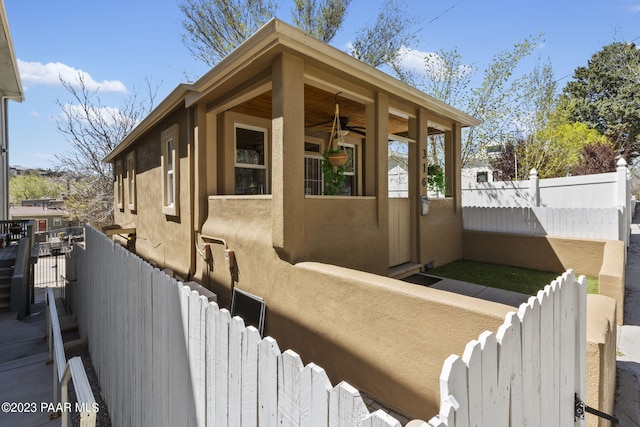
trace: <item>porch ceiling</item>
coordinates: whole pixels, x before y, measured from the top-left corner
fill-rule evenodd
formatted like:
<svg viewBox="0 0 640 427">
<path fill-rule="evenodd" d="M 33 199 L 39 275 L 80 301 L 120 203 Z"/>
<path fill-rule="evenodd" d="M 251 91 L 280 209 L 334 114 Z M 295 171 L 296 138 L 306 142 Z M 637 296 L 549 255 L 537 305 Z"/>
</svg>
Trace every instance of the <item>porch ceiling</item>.
<svg viewBox="0 0 640 427">
<path fill-rule="evenodd" d="M 335 110 L 336 95 L 310 85 L 305 85 L 304 93 L 305 99 L 305 127 L 321 132 L 323 131 L 330 132 Z M 272 92 L 268 91 L 244 103 L 233 108 L 233 111 L 267 119 L 271 119 Z M 337 99 L 339 104 L 341 117 L 349 118 L 348 125 L 354 127 L 362 127 L 363 132 L 366 125 L 366 109 L 364 105 L 338 95 Z M 408 128 L 408 121 L 403 118 L 389 114 L 389 133 L 401 135 L 406 135 Z"/>
</svg>

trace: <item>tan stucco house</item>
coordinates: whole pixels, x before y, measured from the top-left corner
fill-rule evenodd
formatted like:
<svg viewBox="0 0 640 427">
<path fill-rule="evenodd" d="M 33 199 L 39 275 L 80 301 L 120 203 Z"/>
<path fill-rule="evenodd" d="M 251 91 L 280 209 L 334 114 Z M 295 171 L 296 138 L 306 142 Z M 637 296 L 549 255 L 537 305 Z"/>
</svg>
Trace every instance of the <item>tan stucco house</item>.
<svg viewBox="0 0 640 427">
<path fill-rule="evenodd" d="M 180 85 L 104 159 L 114 165 L 115 223 L 109 233 L 135 237 L 135 252 L 186 279 L 195 280 L 216 293 L 221 307 L 229 306 L 233 286 L 265 299 L 266 307 L 265 333 L 301 354 L 304 361 L 321 364 L 333 379 L 345 379 L 407 415 L 426 417 L 438 409 L 438 377 L 443 360 L 485 329 L 496 330 L 509 307 L 405 283 L 389 276 L 429 263 L 440 265 L 462 257 L 462 227 L 460 157 L 461 128 L 478 124 L 478 120 L 405 84 L 277 20 L 272 20 L 195 83 Z M 345 134 L 340 144 L 350 157 L 345 171 L 346 179 L 341 195 L 324 195 L 321 170 L 323 152 L 327 149 L 337 103 Z M 429 200 L 427 214 L 425 203 L 428 141 L 436 136 L 445 140 L 447 197 Z M 408 198 L 389 198 L 388 177 L 389 140 L 406 143 L 408 156 Z M 455 321 L 456 335 L 441 325 Z"/>
</svg>

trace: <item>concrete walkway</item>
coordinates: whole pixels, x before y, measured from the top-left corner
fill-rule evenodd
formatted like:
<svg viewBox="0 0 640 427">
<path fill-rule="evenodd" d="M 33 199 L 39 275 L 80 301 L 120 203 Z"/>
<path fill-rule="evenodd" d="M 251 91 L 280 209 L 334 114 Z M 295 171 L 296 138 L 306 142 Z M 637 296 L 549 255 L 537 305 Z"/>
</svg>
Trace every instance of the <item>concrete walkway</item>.
<svg viewBox="0 0 640 427">
<path fill-rule="evenodd" d="M 16 313 L 0 313 L 0 406 L 0 427 L 19 426 L 61 426 L 61 418 L 49 420 L 50 413 L 46 411 L 46 406 L 51 404 L 53 400 L 53 365 L 47 364 L 48 356 L 46 334 L 46 309 L 43 290 L 39 289 L 36 293 L 36 304 L 32 305 L 31 310 L 32 314 L 23 321 L 16 320 Z M 6 401 L 10 406 L 8 412 L 5 407 Z"/>
<path fill-rule="evenodd" d="M 640 215 L 636 215 L 633 221 L 629 247 L 627 253 L 627 264 L 625 274 L 625 303 L 623 325 L 618 328 L 617 378 L 618 382 L 616 392 L 615 415 L 620 421 L 620 426 L 640 426 Z"/>
</svg>

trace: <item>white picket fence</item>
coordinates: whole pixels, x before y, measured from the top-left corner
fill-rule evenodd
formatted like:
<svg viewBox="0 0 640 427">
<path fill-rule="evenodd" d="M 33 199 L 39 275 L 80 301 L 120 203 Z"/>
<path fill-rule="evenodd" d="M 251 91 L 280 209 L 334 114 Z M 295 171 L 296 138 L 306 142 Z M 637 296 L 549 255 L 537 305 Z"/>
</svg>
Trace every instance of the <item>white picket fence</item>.
<svg viewBox="0 0 640 427">
<path fill-rule="evenodd" d="M 381 410 L 369 413 L 358 391 L 344 381 L 333 388 L 323 369 L 313 364 L 304 366 L 299 356 L 291 350 L 281 352 L 275 340 L 269 337 L 261 339 L 257 330 L 219 307 L 112 242 L 95 230 L 86 228 L 86 250 L 77 247 L 70 256 L 74 257 L 75 279 L 71 284 L 81 334 L 89 336 L 89 347 L 106 403 L 114 426 L 296 426 L 300 425 L 329 426 L 400 426 L 399 422 Z"/>
<path fill-rule="evenodd" d="M 381 410 L 369 413 L 358 391 L 344 381 L 333 387 L 323 369 L 312 363 L 304 366 L 299 356 L 291 350 L 281 352 L 274 338 L 261 338 L 255 328 L 245 326 L 243 321 L 151 266 L 93 229 L 86 227 L 86 249 L 77 246 L 68 256 L 67 275 L 70 297 L 77 316 L 81 335 L 88 336 L 91 355 L 114 426 L 138 425 L 169 426 L 400 426 L 399 422 Z M 586 286 L 584 278 L 576 282 L 572 272 L 568 272 L 521 306 L 517 313 L 510 313 L 495 335 L 487 332 L 468 344 L 462 357 L 449 356 L 442 370 L 440 393 L 443 398 L 439 414 L 424 425 L 435 426 L 572 426 L 574 395 L 585 396 L 585 358 Z"/>
<path fill-rule="evenodd" d="M 537 172 L 532 170 L 529 181 L 473 183 L 462 189 L 463 221 L 465 230 L 498 232 L 569 237 L 623 240 L 627 245 L 631 221 L 635 208 L 635 201 L 631 198 L 630 177 L 624 160 L 620 158 L 616 172 L 601 174 L 538 180 Z"/>
<path fill-rule="evenodd" d="M 585 421 L 579 418 L 574 420 L 575 395 L 584 400 L 586 393 L 586 279 L 583 275 L 577 282 L 572 271 L 568 271 L 519 307 L 518 311 L 509 313 L 495 335 L 485 331 L 479 338 L 468 343 L 462 357 L 453 355 L 446 359 L 440 379 L 440 394 L 442 398 L 440 414 L 429 422 L 433 426 L 463 427 L 470 426 L 583 426 Z"/>
</svg>

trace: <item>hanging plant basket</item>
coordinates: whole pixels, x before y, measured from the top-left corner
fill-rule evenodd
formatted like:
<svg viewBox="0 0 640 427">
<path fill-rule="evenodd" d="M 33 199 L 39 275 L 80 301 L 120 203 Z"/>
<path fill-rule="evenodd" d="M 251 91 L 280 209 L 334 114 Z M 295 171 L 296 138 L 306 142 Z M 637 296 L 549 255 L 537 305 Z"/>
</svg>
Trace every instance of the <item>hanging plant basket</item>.
<svg viewBox="0 0 640 427">
<path fill-rule="evenodd" d="M 347 153 L 343 151 L 339 151 L 339 152 L 328 153 L 327 156 L 329 163 L 333 166 L 344 166 L 346 163 L 348 159 L 348 155 Z"/>
</svg>

